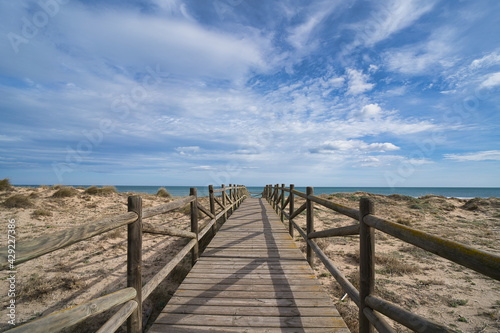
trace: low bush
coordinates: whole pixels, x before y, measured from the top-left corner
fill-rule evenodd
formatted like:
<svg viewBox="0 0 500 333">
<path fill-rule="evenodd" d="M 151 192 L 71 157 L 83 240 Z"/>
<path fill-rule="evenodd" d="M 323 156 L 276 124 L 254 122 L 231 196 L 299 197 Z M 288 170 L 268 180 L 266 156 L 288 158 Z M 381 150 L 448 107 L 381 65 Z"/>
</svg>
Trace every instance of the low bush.
<svg viewBox="0 0 500 333">
<path fill-rule="evenodd" d="M 72 197 L 78 195 L 78 192 L 75 188 L 71 187 L 60 187 L 52 196 L 52 197 L 57 198 Z"/>
<path fill-rule="evenodd" d="M 43 209 L 36 209 L 32 214 L 33 217 L 36 218 L 44 216 L 52 216 L 52 213 L 50 211 Z"/>
<path fill-rule="evenodd" d="M 157 195 L 158 197 L 167 198 L 172 198 L 172 195 L 163 187 L 158 190 Z"/>
<path fill-rule="evenodd" d="M 6 179 L 0 180 L 0 191 L 4 191 L 12 189 L 12 184 L 11 186 L 10 181 L 8 178 L 4 178 Z"/>
<path fill-rule="evenodd" d="M 33 204 L 29 198 L 20 194 L 16 194 L 6 199 L 3 203 L 4 206 L 8 208 L 29 208 L 33 206 Z"/>
<path fill-rule="evenodd" d="M 88 187 L 85 191 L 85 193 L 91 195 L 95 195 L 106 196 L 111 195 L 118 192 L 114 186 L 105 186 L 101 188 L 98 187 L 93 185 L 93 186 Z"/>
</svg>

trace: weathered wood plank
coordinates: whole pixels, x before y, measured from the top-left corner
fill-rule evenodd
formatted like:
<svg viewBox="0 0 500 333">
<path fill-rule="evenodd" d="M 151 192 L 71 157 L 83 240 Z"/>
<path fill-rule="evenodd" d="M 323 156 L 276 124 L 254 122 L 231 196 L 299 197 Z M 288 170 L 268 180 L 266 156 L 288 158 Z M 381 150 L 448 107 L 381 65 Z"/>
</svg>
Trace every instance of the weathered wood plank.
<svg viewBox="0 0 500 333">
<path fill-rule="evenodd" d="M 134 222 L 138 217 L 136 213 L 132 212 L 118 215 L 111 218 L 102 219 L 92 223 L 85 224 L 69 229 L 44 235 L 31 240 L 16 243 L 16 265 L 73 244 L 75 243 L 128 224 Z M 7 256 L 0 256 L 0 269 L 4 269 L 8 267 Z M 7 253 L 7 247 L 1 247 L 0 253 Z"/>
<path fill-rule="evenodd" d="M 160 313 L 155 323 L 162 324 L 169 324 L 196 325 L 212 327 L 225 326 L 234 327 L 247 326 L 258 327 L 301 328 L 305 327 L 316 328 L 326 328 L 345 327 L 343 320 L 336 317 L 278 317 L 241 316 L 219 315 L 203 315 L 169 314 Z"/>
<path fill-rule="evenodd" d="M 168 305 L 161 311 L 165 313 L 188 314 L 221 315 L 242 316 L 240 315 L 253 316 L 258 316 L 273 317 L 277 316 L 286 317 L 304 316 L 325 317 L 340 317 L 340 315 L 333 307 L 277 307 L 271 308 L 259 307 L 239 306 L 233 307 L 211 306 L 181 305 Z"/>
<path fill-rule="evenodd" d="M 239 284 L 218 284 L 214 285 L 208 284 L 183 283 L 183 290 L 194 290 L 225 291 L 262 291 L 270 292 L 293 291 L 307 292 L 309 291 L 318 292 L 322 292 L 323 288 L 317 284 L 307 285 L 291 285 L 285 284 L 281 285 L 265 284 L 253 284 L 249 285 Z"/>
<path fill-rule="evenodd" d="M 304 333 L 352 333 L 346 328 L 302 328 L 299 330 L 296 328 L 256 327 L 209 327 L 211 328 L 197 326 L 183 325 L 159 325 L 153 327 L 147 332 L 152 333 L 170 332 L 168 333 L 222 333 L 220 332 L 229 333 L 227 332 L 236 333 L 295 333 L 299 332 Z"/>
<path fill-rule="evenodd" d="M 137 308 L 139 306 L 135 300 L 130 300 L 122 306 L 122 308 L 111 317 L 96 333 L 102 333 L 115 332 L 127 319 Z"/>
<path fill-rule="evenodd" d="M 70 327 L 94 315 L 108 310 L 117 305 L 122 304 L 136 297 L 136 290 L 133 288 L 125 288 L 114 293 L 107 295 L 98 298 L 74 307 L 53 313 L 49 315 L 20 326 L 14 328 L 8 331 L 14 333 L 33 333 L 58 332 L 63 329 Z"/>
<path fill-rule="evenodd" d="M 168 304 L 184 305 L 195 305 L 218 306 L 229 306 L 269 307 L 320 307 L 325 306 L 325 299 L 288 299 L 266 298 L 257 299 L 255 298 L 244 299 L 232 298 L 202 298 L 178 297 L 174 295 L 171 299 Z"/>
<path fill-rule="evenodd" d="M 265 298 L 270 296 L 270 293 L 266 291 L 263 292 L 259 291 L 222 291 L 200 290 L 187 290 L 182 288 L 176 291 L 176 295 L 180 297 L 205 298 L 241 298 L 245 299 L 252 298 Z M 323 292 L 312 292 L 314 291 L 306 292 L 299 291 L 297 292 L 291 291 L 271 292 L 271 296 L 277 297 L 283 299 L 301 299 L 299 298 L 308 299 L 316 299 L 323 298 L 328 299 Z"/>
</svg>

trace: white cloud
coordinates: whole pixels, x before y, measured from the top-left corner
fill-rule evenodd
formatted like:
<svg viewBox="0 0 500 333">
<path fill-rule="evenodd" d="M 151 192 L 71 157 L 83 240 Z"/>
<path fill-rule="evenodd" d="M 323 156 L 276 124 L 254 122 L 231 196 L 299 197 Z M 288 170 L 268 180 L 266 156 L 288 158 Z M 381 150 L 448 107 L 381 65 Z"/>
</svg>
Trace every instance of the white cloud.
<svg viewBox="0 0 500 333">
<path fill-rule="evenodd" d="M 368 91 L 372 90 L 375 85 L 374 83 L 369 83 L 370 78 L 368 75 L 364 74 L 360 71 L 353 69 L 347 69 L 348 81 L 348 93 L 352 95 L 358 95 Z"/>
<path fill-rule="evenodd" d="M 454 52 L 453 42 L 456 34 L 453 29 L 443 28 L 432 34 L 430 38 L 426 41 L 394 49 L 388 51 L 383 55 L 387 66 L 390 70 L 400 72 L 406 74 L 428 74 L 430 70 L 438 68 L 449 68 L 455 64 L 456 60 L 453 56 Z"/>
<path fill-rule="evenodd" d="M 372 64 L 371 63 L 368 70 L 370 73 L 374 73 L 378 71 L 379 67 L 379 66 Z"/>
<path fill-rule="evenodd" d="M 310 152 L 315 153 L 331 153 L 339 151 L 340 152 L 380 152 L 392 151 L 399 150 L 400 148 L 391 143 L 373 143 L 369 144 L 363 141 L 359 140 L 336 140 L 334 141 L 327 141 L 323 143 L 320 147 L 310 149 Z"/>
<path fill-rule="evenodd" d="M 200 147 L 198 146 L 189 146 L 185 147 L 177 147 L 175 150 L 179 152 L 181 155 L 185 155 L 197 153 L 200 151 Z"/>
<path fill-rule="evenodd" d="M 356 111 L 352 114 L 356 117 L 359 117 L 365 119 L 374 118 L 380 116 L 382 113 L 382 108 L 376 103 L 374 104 L 370 104 L 363 106 L 362 110 Z"/>
<path fill-rule="evenodd" d="M 371 16 L 368 20 L 361 23 L 357 26 L 358 34 L 357 38 L 361 40 L 366 46 L 371 46 L 410 26 L 423 15 L 431 10 L 434 6 L 435 1 L 409 0 L 393 0 L 389 2 L 380 2 L 379 8 Z"/>
<path fill-rule="evenodd" d="M 294 27 L 289 31 L 288 42 L 296 48 L 300 50 L 306 47 L 308 49 L 304 51 L 310 52 L 314 48 L 318 41 L 317 39 L 313 38 L 315 29 L 317 29 L 325 18 L 335 9 L 340 2 L 328 0 L 321 3 L 316 3 L 310 8 L 314 8 L 314 12 L 305 15 L 308 15 L 303 23 Z"/>
<path fill-rule="evenodd" d="M 192 167 L 189 169 L 196 170 L 203 170 L 201 171 L 208 170 L 216 170 L 216 168 L 208 165 L 202 165 L 198 166 Z"/>
<path fill-rule="evenodd" d="M 479 59 L 474 59 L 476 60 L 472 61 L 469 67 L 472 70 L 477 70 L 482 68 L 486 68 L 490 67 L 494 65 L 500 64 L 500 56 L 497 52 L 493 52 Z"/>
<path fill-rule="evenodd" d="M 497 72 L 490 75 L 489 75 L 487 79 L 481 83 L 481 87 L 486 88 L 491 88 L 500 85 L 500 72 Z"/>
<path fill-rule="evenodd" d="M 447 159 L 449 159 L 454 160 L 459 162 L 478 161 L 484 161 L 489 160 L 500 161 L 500 150 L 490 150 L 488 151 L 482 151 L 469 153 L 459 154 L 446 154 L 443 156 Z"/>
</svg>

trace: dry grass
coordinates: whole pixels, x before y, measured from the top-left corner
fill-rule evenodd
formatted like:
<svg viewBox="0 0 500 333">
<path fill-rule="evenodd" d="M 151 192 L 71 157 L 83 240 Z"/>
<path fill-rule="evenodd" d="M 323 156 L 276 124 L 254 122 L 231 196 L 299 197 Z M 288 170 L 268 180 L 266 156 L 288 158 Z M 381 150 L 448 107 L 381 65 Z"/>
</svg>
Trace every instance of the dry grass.
<svg viewBox="0 0 500 333">
<path fill-rule="evenodd" d="M 12 188 L 11 183 L 10 185 L 10 180 L 8 178 L 4 178 L 6 179 L 0 180 L 0 191 L 4 191 L 11 190 Z"/>
<path fill-rule="evenodd" d="M 8 208 L 29 208 L 33 206 L 33 204 L 30 199 L 26 196 L 20 194 L 16 194 L 6 199 L 3 203 L 4 206 Z"/>
<path fill-rule="evenodd" d="M 168 199 L 172 198 L 172 196 L 166 189 L 162 187 L 163 188 L 160 188 L 157 192 L 157 196 L 159 197 L 166 198 L 170 198 Z"/>
<path fill-rule="evenodd" d="M 60 187 L 52 196 L 52 197 L 57 198 L 61 198 L 72 197 L 78 195 L 79 193 L 75 188 L 71 187 Z"/>
<path fill-rule="evenodd" d="M 50 211 L 43 209 L 37 209 L 32 213 L 32 217 L 35 218 L 46 217 L 54 215 Z"/>
<path fill-rule="evenodd" d="M 76 278 L 74 274 L 63 274 L 53 278 L 49 278 L 41 276 L 37 273 L 33 273 L 27 281 L 19 286 L 20 291 L 18 295 L 20 301 L 31 301 L 40 299 L 51 293 L 53 290 L 62 289 L 70 290 L 79 288 L 82 286 L 83 282 Z"/>
<path fill-rule="evenodd" d="M 85 193 L 90 195 L 109 196 L 114 194 L 118 192 L 114 186 L 105 186 L 100 188 L 96 186 L 91 186 L 85 190 Z"/>
</svg>

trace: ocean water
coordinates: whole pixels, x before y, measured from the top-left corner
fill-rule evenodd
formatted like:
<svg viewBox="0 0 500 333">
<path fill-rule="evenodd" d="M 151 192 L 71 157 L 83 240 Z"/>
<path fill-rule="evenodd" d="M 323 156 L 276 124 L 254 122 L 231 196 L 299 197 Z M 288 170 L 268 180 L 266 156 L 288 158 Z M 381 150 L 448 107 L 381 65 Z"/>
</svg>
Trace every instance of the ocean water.
<svg viewBox="0 0 500 333">
<path fill-rule="evenodd" d="M 389 187 L 314 187 L 314 194 L 351 193 L 359 191 L 383 195 L 398 194 L 419 197 L 426 195 L 439 195 L 447 197 L 468 198 L 481 197 L 485 198 L 492 197 L 500 197 L 500 188 L 459 187 L 397 187 L 393 188 Z M 122 193 L 131 192 L 139 193 L 156 194 L 159 188 L 163 187 L 175 197 L 181 197 L 189 195 L 190 186 L 125 186 L 119 185 L 115 186 L 117 191 Z M 260 186 L 249 186 L 247 188 L 252 196 L 260 196 L 264 187 Z M 196 186 L 198 196 L 208 196 L 208 186 Z M 295 190 L 306 193 L 306 187 L 295 186 Z M 82 185 L 87 188 L 90 185 Z M 22 185 L 26 187 L 31 185 Z M 34 188 L 38 185 L 32 185 Z M 72 185 L 76 187 L 81 185 Z"/>
</svg>

